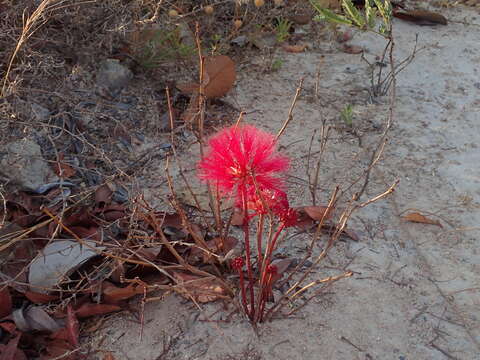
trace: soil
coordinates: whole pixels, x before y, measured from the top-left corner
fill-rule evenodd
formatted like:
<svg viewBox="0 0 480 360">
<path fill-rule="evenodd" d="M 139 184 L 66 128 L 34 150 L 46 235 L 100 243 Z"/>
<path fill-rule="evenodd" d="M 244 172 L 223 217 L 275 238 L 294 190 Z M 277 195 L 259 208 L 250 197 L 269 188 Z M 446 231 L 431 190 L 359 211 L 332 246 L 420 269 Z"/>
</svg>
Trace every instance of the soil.
<svg viewBox="0 0 480 360">
<path fill-rule="evenodd" d="M 337 243 L 321 266 L 309 277 L 313 281 L 349 269 L 354 276 L 339 281 L 291 317 L 278 318 L 254 328 L 231 302 L 213 302 L 198 307 L 176 294 L 150 294 L 144 310 L 145 317 L 143 327 L 136 315 L 126 312 L 109 316 L 100 327 L 83 340 L 97 350 L 98 360 L 110 351 L 115 359 L 164 360 L 223 359 L 371 359 L 388 360 L 425 359 L 478 359 L 480 351 L 480 251 L 478 247 L 480 211 L 480 124 L 478 115 L 480 107 L 480 47 L 480 16 L 477 9 L 458 6 L 440 10 L 449 21 L 447 26 L 422 26 L 393 19 L 396 62 L 411 56 L 418 33 L 417 52 L 412 61 L 397 77 L 394 118 L 384 153 L 369 175 L 368 183 L 360 200 L 364 201 L 382 193 L 399 179 L 399 184 L 391 195 L 354 213 L 347 226 L 359 236 L 359 242 L 348 239 Z M 280 149 L 292 159 L 288 193 L 293 206 L 311 205 L 312 199 L 308 187 L 308 173 L 317 163 L 322 123 L 332 128 L 321 163 L 316 202 L 326 204 L 335 187 L 347 189 L 354 179 L 364 177 L 389 115 L 390 96 L 371 97 L 368 64 L 357 54 L 347 54 L 329 32 L 323 31 L 316 37 L 309 37 L 307 51 L 300 53 L 276 52 L 277 71 L 264 72 L 269 55 L 254 54 L 247 60 L 239 62 L 235 87 L 223 100 L 218 117 L 213 109 L 209 125 L 211 131 L 235 120 L 236 110 L 246 111 L 244 121 L 276 134 L 284 123 L 300 80 L 304 81 L 291 121 L 280 139 Z M 144 87 L 146 79 L 137 75 L 115 105 L 119 107 L 118 116 L 127 120 L 122 124 L 106 115 L 103 123 L 88 123 L 87 116 L 98 117 L 109 105 L 102 104 L 91 110 L 80 109 L 86 126 L 105 136 L 105 144 L 94 144 L 103 150 L 111 137 L 122 137 L 110 130 L 121 128 L 121 132 L 140 136 L 130 144 L 138 157 L 126 158 L 124 149 L 110 148 L 114 169 L 123 161 L 131 161 L 131 170 L 137 170 L 135 182 L 152 205 L 165 208 L 168 191 L 165 179 L 165 144 L 170 141 L 169 134 L 160 131 L 162 116 L 157 110 L 158 93 L 163 86 Z M 378 35 L 354 31 L 354 37 L 348 44 L 363 48 L 365 59 L 373 63 L 381 56 L 386 42 Z M 313 234 L 292 229 L 278 251 L 282 256 L 301 258 Z M 192 134 L 185 130 L 182 135 L 180 159 L 187 175 L 193 179 L 199 151 Z M 80 72 L 68 78 L 70 90 L 91 86 L 93 76 Z M 410 212 L 420 212 L 429 218 L 440 222 L 441 226 L 406 221 L 401 217 Z M 149 96 L 135 103 L 127 91 L 150 92 Z M 351 125 L 340 114 L 347 105 L 352 105 Z M 345 201 L 363 186 L 362 180 L 344 194 Z M 176 165 L 171 165 L 175 184 L 181 184 Z M 71 102 L 92 101 L 79 92 Z M 318 29 L 310 23 L 303 30 L 313 32 Z M 138 298 L 131 308 L 139 308 Z"/>
<path fill-rule="evenodd" d="M 419 51 L 411 63 L 398 76 L 394 122 L 384 155 L 371 173 L 364 199 L 380 194 L 399 178 L 400 183 L 392 195 L 359 211 L 352 218 L 348 226 L 362 236 L 359 242 L 349 241 L 338 243 L 327 261 L 313 277 L 322 279 L 330 268 L 342 269 L 346 266 L 354 272 L 354 277 L 340 281 L 291 318 L 278 319 L 259 326 L 257 331 L 231 306 L 210 303 L 199 311 L 190 303 L 174 295 L 167 296 L 164 300 L 147 304 L 142 339 L 140 325 L 127 314 L 111 318 L 97 336 L 102 348 L 111 350 L 117 358 L 134 359 L 448 359 L 477 359 L 480 352 L 480 254 L 478 248 L 480 209 L 480 171 L 478 165 L 480 124 L 478 120 L 480 88 L 478 66 L 480 61 L 478 12 L 458 7 L 442 11 L 450 22 L 447 26 L 426 27 L 395 20 L 396 61 L 411 55 L 417 33 Z M 304 78 L 303 90 L 294 112 L 294 119 L 281 139 L 282 148 L 293 160 L 290 179 L 289 197 L 295 206 L 310 204 L 306 172 L 309 144 L 313 134 L 319 133 L 323 119 L 334 128 L 321 165 L 318 198 L 325 204 L 335 184 L 347 184 L 367 167 L 388 113 L 388 97 L 377 98 L 374 103 L 369 102 L 367 64 L 357 55 L 344 54 L 334 42 L 312 43 L 309 50 L 300 54 L 280 53 L 281 69 L 266 76 L 257 71 L 264 60 L 258 56 L 238 69 L 239 76 L 235 89 L 225 100 L 248 112 L 244 121 L 276 133 L 284 122 L 300 78 Z M 364 48 L 366 58 L 372 61 L 382 53 L 384 42 L 375 35 L 356 32 L 351 44 Z M 300 234 L 282 245 L 281 252 L 300 257 L 311 234 Z M 402 221 L 402 214 L 418 211 L 431 218 L 439 220 L 443 227 Z M 352 127 L 347 126 L 338 114 L 348 103 L 353 105 Z M 197 152 L 193 149 L 182 158 L 193 168 L 188 159 Z M 317 135 L 313 142 L 313 149 L 319 149 Z M 318 72 L 319 79 L 317 96 L 314 91 Z"/>
</svg>

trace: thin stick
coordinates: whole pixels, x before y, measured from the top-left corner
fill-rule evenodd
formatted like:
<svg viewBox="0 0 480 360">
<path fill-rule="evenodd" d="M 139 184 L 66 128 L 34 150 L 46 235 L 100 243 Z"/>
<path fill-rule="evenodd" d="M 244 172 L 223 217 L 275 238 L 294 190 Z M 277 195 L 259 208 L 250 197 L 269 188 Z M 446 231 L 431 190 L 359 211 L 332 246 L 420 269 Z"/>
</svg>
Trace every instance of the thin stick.
<svg viewBox="0 0 480 360">
<path fill-rule="evenodd" d="M 293 121 L 293 111 L 296 105 L 296 103 L 301 92 L 304 80 L 304 78 L 301 78 L 299 85 L 296 90 L 296 92 L 293 100 L 289 110 L 287 118 L 284 123 L 282 127 L 276 136 L 276 140 L 278 140 L 285 130 L 292 119 Z"/>
</svg>

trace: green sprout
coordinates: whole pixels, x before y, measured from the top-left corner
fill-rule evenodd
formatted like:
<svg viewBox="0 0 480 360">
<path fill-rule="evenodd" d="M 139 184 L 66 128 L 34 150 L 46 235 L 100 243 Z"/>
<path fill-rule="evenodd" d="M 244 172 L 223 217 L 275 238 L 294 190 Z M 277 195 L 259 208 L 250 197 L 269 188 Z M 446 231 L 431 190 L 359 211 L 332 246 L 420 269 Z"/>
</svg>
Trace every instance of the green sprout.
<svg viewBox="0 0 480 360">
<path fill-rule="evenodd" d="M 282 43 L 287 40 L 290 35 L 289 32 L 292 25 L 292 24 L 289 20 L 281 18 L 277 18 L 277 24 L 275 28 L 277 42 Z"/>
</svg>

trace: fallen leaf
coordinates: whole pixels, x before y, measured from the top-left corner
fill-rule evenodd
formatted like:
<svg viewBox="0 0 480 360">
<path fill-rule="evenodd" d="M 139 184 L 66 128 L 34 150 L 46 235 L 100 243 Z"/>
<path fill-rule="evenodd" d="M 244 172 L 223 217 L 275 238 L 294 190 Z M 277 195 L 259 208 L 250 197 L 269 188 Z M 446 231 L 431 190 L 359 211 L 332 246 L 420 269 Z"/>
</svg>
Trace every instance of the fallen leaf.
<svg viewBox="0 0 480 360">
<path fill-rule="evenodd" d="M 145 287 L 140 284 L 136 283 L 131 283 L 127 286 L 122 288 L 118 287 L 111 283 L 106 280 L 103 284 L 102 295 L 103 293 L 103 299 L 106 304 L 117 304 L 122 301 L 130 298 L 136 295 L 140 294 L 144 294 L 146 290 Z"/>
<path fill-rule="evenodd" d="M 345 44 L 342 48 L 342 51 L 349 54 L 359 54 L 363 52 L 363 48 L 359 46 L 353 45 L 349 45 Z"/>
<path fill-rule="evenodd" d="M 338 41 L 336 42 L 342 43 L 346 42 L 352 39 L 353 38 L 353 34 L 352 31 L 348 30 L 349 31 L 341 32 L 339 33 L 336 39 Z"/>
<path fill-rule="evenodd" d="M 272 283 L 274 283 L 280 279 L 281 277 L 282 279 L 283 274 L 289 267 L 293 260 L 294 259 L 290 259 L 286 258 L 287 259 L 279 259 L 272 261 L 271 265 L 272 265 L 276 266 L 277 270 L 275 274 L 272 277 Z"/>
<path fill-rule="evenodd" d="M 106 352 L 103 358 L 103 360 L 115 360 L 115 358 L 111 352 Z"/>
<path fill-rule="evenodd" d="M 68 340 L 72 346 L 77 347 L 79 346 L 79 323 L 74 311 L 70 303 L 67 307 L 67 322 L 66 327 L 68 334 Z"/>
<path fill-rule="evenodd" d="M 95 203 L 96 203 L 98 207 L 103 207 L 111 202 L 111 200 L 113 193 L 112 189 L 106 184 L 102 185 L 96 189 L 95 194 Z"/>
<path fill-rule="evenodd" d="M 239 226 L 243 225 L 244 221 L 244 215 L 243 211 L 237 208 L 235 208 L 233 214 L 232 213 L 231 225 L 238 226 Z"/>
<path fill-rule="evenodd" d="M 191 98 L 189 103 L 186 109 L 182 114 L 181 116 L 181 120 L 186 124 L 190 124 L 194 123 L 196 119 L 199 112 L 198 94 L 194 94 Z"/>
<path fill-rule="evenodd" d="M 51 295 L 47 294 L 39 293 L 31 291 L 25 291 L 23 295 L 34 304 L 46 304 L 52 301 L 58 300 L 58 296 Z"/>
<path fill-rule="evenodd" d="M 9 340 L 9 342 L 3 348 L 1 352 L 0 353 L 0 360 L 13 360 L 22 359 L 19 357 L 17 357 L 18 345 L 21 336 L 21 332 L 18 332 L 15 337 Z"/>
<path fill-rule="evenodd" d="M 235 63 L 231 58 L 225 55 L 218 55 L 214 56 L 205 57 L 204 64 L 204 95 L 208 98 L 215 98 L 222 97 L 227 94 L 233 86 L 236 79 Z M 185 84 L 177 84 L 177 88 L 184 93 L 198 93 L 199 89 L 199 85 L 194 83 L 189 83 Z M 199 101 L 194 101 L 195 103 Z"/>
<path fill-rule="evenodd" d="M 72 347 L 67 340 L 61 339 L 53 339 L 47 344 L 45 348 L 46 354 L 42 354 L 39 360 L 48 360 L 57 359 L 68 360 L 72 360 L 76 359 L 76 354 L 66 355 L 74 349 Z"/>
<path fill-rule="evenodd" d="M 236 238 L 232 237 L 228 237 L 222 241 L 222 238 L 216 238 L 206 241 L 207 246 L 209 251 L 217 255 L 223 254 L 227 254 L 231 250 L 237 245 L 238 241 Z M 206 251 L 197 246 L 193 246 L 191 250 L 191 255 L 196 259 L 202 259 L 203 263 L 209 263 L 211 260 L 212 255 L 211 255 Z"/>
<path fill-rule="evenodd" d="M 60 153 L 58 157 L 58 161 L 54 164 L 53 169 L 53 170 L 57 176 L 65 178 L 69 178 L 76 174 L 76 170 L 74 169 L 69 165 L 63 161 L 64 159 L 64 154 Z"/>
<path fill-rule="evenodd" d="M 443 227 L 439 221 L 430 219 L 423 215 L 417 212 L 413 212 L 405 215 L 403 217 L 404 220 L 411 222 L 427 224 L 435 225 L 440 226 L 442 229 Z"/>
<path fill-rule="evenodd" d="M 298 210 L 302 211 L 302 210 L 312 219 L 318 221 L 322 220 L 323 217 L 324 219 L 325 220 L 329 220 L 332 216 L 333 211 L 331 209 L 327 214 L 328 206 L 305 206 L 298 209 Z"/>
<path fill-rule="evenodd" d="M 96 243 L 92 241 L 85 241 L 90 247 L 81 244 L 75 241 L 65 240 L 57 240 L 48 244 L 43 250 L 42 254 L 40 254 L 30 263 L 28 280 L 32 291 L 43 293 L 48 293 L 49 289 L 58 285 L 70 274 L 85 262 L 93 257 L 97 256 L 99 252 L 105 249 L 105 247 L 97 247 Z"/>
<path fill-rule="evenodd" d="M 307 47 L 307 45 L 305 44 L 301 44 L 293 45 L 285 44 L 282 46 L 285 51 L 293 53 L 300 53 L 304 51 Z"/>
<path fill-rule="evenodd" d="M 310 14 L 304 13 L 300 13 L 302 14 L 296 14 L 289 17 L 289 20 L 299 25 L 305 25 L 309 23 L 311 21 L 312 17 Z"/>
<path fill-rule="evenodd" d="M 6 331 L 11 334 L 13 334 L 15 333 L 17 328 L 16 327 L 15 323 L 13 322 L 7 321 L 9 322 L 5 321 L 0 323 L 0 328 L 4 329 Z"/>
<path fill-rule="evenodd" d="M 12 317 L 18 329 L 22 331 L 28 331 L 33 330 L 54 332 L 59 330 L 60 328 L 59 324 L 40 306 L 32 305 L 25 309 L 17 309 L 12 313 Z"/>
<path fill-rule="evenodd" d="M 100 315 L 104 315 L 109 313 L 121 311 L 121 307 L 117 305 L 107 304 L 85 303 L 75 310 L 75 313 L 78 318 L 85 318 Z"/>
<path fill-rule="evenodd" d="M 358 242 L 360 241 L 360 237 L 352 230 L 345 228 L 344 228 L 342 232 L 342 235 L 349 237 L 352 240 Z"/>
<path fill-rule="evenodd" d="M 413 22 L 419 25 L 435 25 L 439 24 L 443 25 L 447 25 L 448 22 L 446 18 L 441 14 L 424 10 L 412 10 L 408 11 L 394 11 L 393 16 L 406 21 Z"/>
<path fill-rule="evenodd" d="M 3 289 L 2 290 L 0 286 L 0 318 L 2 318 L 8 315 L 12 312 L 12 301 L 9 289 L 8 287 L 3 285 Z"/>
<path fill-rule="evenodd" d="M 192 298 L 201 303 L 205 303 L 215 301 L 221 298 L 225 298 L 227 292 L 219 281 L 214 278 L 206 278 L 187 274 L 180 272 L 172 272 L 178 284 L 174 289 L 186 298 L 191 300 Z"/>
</svg>

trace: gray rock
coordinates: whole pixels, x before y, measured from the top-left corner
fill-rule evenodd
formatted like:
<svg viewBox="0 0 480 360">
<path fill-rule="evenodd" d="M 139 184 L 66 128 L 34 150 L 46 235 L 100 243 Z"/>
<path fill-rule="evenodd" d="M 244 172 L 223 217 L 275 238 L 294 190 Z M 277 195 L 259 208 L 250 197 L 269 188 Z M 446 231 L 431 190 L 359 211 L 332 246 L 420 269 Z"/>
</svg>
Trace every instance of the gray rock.
<svg viewBox="0 0 480 360">
<path fill-rule="evenodd" d="M 34 190 L 44 183 L 59 179 L 58 178 L 42 156 L 40 146 L 36 143 L 27 139 L 22 139 L 7 144 L 4 150 L 0 152 L 0 173 L 4 176 L 11 182 L 27 190 Z"/>
<path fill-rule="evenodd" d="M 113 97 L 117 96 L 133 77 L 133 73 L 124 65 L 120 64 L 119 60 L 113 59 L 107 59 L 101 62 L 97 75 L 97 84 L 100 88 L 105 90 Z"/>
<path fill-rule="evenodd" d="M 35 103 L 31 103 L 30 105 L 33 116 L 36 120 L 40 122 L 48 120 L 50 116 L 51 112 L 47 109 Z"/>
</svg>

